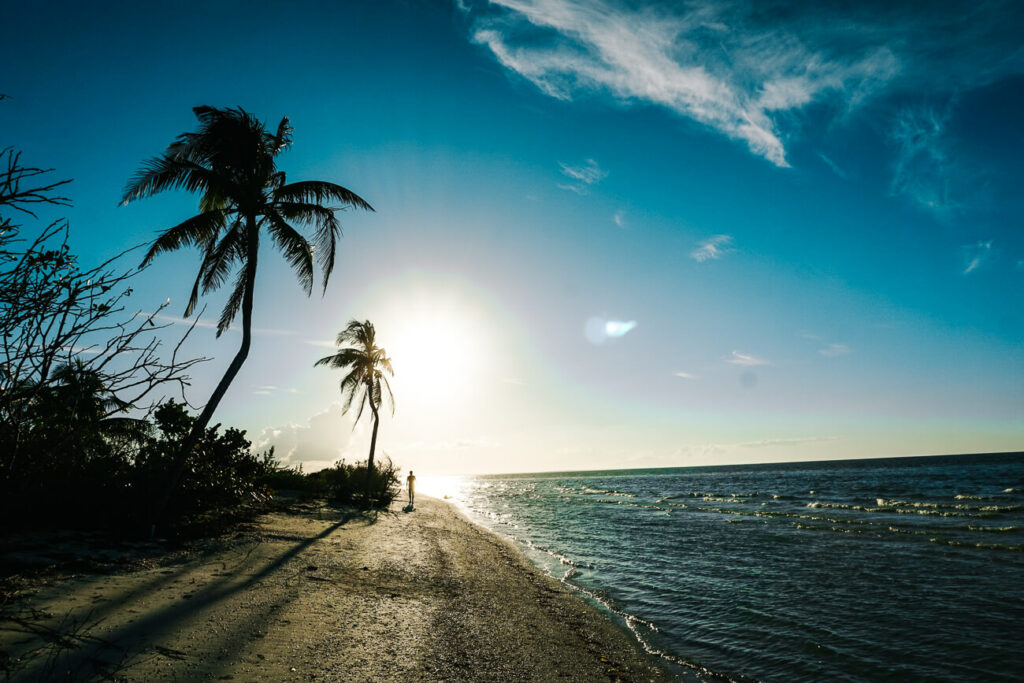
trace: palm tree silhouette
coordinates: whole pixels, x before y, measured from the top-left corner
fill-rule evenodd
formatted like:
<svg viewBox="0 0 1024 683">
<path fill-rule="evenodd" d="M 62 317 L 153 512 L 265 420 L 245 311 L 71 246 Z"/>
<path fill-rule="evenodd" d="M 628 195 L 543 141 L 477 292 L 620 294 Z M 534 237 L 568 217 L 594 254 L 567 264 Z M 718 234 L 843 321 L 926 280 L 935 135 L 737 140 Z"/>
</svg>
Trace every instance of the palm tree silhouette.
<svg viewBox="0 0 1024 683">
<path fill-rule="evenodd" d="M 192 109 L 199 121 L 198 132 L 181 134 L 162 155 L 145 162 L 125 187 L 123 204 L 175 188 L 200 194 L 198 214 L 158 235 L 142 262 L 144 266 L 159 254 L 194 244 L 202 250 L 202 260 L 184 316 L 193 314 L 199 295 L 217 289 L 237 267 L 233 288 L 218 321 L 217 336 L 228 328 L 240 309 L 242 314 L 242 344 L 182 445 L 167 492 L 157 510 L 162 510 L 186 465 L 189 456 L 227 390 L 246 359 L 251 345 L 253 297 L 260 233 L 265 230 L 296 273 L 308 296 L 312 291 L 314 248 L 321 262 L 324 291 L 334 265 L 336 242 L 341 231 L 335 212 L 350 207 L 373 211 L 365 200 L 342 186 L 322 181 L 286 183 L 285 174 L 277 169 L 275 158 L 290 145 L 292 128 L 284 117 L 274 134 L 267 132 L 263 123 L 241 108 L 218 109 L 206 106 Z M 311 244 L 290 223 L 311 224 L 314 228 Z M 327 201 L 337 202 L 340 206 L 324 206 Z"/>
<path fill-rule="evenodd" d="M 375 329 L 370 321 L 351 320 L 345 329 L 338 334 L 336 341 L 339 348 L 338 352 L 317 361 L 314 366 L 328 365 L 333 368 L 348 371 L 339 383 L 343 401 L 342 414 L 347 413 L 355 401 L 359 406 L 353 429 L 361 417 L 365 406 L 369 405 L 374 421 L 367 467 L 367 501 L 369 505 L 371 476 L 374 470 L 374 458 L 379 422 L 379 409 L 383 401 L 385 390 L 393 413 L 394 409 L 394 399 L 385 372 L 393 376 L 392 360 L 386 356 L 386 349 L 376 346 Z"/>
</svg>

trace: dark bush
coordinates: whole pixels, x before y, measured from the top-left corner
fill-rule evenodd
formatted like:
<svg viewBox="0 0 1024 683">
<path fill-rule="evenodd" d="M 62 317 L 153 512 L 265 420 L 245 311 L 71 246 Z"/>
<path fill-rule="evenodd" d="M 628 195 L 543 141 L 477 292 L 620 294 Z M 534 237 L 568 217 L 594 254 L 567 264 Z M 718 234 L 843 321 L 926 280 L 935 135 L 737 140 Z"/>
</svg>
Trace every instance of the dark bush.
<svg viewBox="0 0 1024 683">
<path fill-rule="evenodd" d="M 363 460 L 350 465 L 343 460 L 338 462 L 334 466 L 309 475 L 311 479 L 320 480 L 323 484 L 325 493 L 333 502 L 345 505 L 355 505 L 360 507 L 381 508 L 388 508 L 398 495 L 400 490 L 399 470 L 386 456 L 376 463 L 370 475 L 369 486 L 367 486 L 367 463 Z M 370 490 L 370 501 L 366 499 L 366 490 Z"/>
<path fill-rule="evenodd" d="M 272 450 L 262 454 L 252 453 L 244 431 L 232 427 L 220 434 L 218 425 L 207 429 L 191 455 L 184 473 L 175 489 L 166 514 L 168 520 L 218 508 L 234 506 L 242 503 L 266 500 L 266 487 L 262 480 L 277 469 Z M 158 434 L 147 438 L 135 461 L 133 484 L 141 506 L 151 513 L 148 507 L 159 496 L 173 470 L 174 458 L 181 441 L 188 432 L 195 418 L 188 414 L 183 406 L 172 400 L 158 407 L 153 416 Z"/>
</svg>

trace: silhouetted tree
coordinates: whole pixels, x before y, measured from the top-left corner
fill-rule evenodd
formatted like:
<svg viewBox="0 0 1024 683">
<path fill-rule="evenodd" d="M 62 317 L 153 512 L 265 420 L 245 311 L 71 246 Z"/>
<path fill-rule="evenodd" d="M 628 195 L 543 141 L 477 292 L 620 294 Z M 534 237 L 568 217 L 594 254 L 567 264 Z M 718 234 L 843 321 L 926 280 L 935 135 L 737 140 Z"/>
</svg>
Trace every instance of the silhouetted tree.
<svg viewBox="0 0 1024 683">
<path fill-rule="evenodd" d="M 360 405 L 354 423 L 361 418 L 365 406 L 369 405 L 374 419 L 367 468 L 367 499 L 369 504 L 370 481 L 374 468 L 374 456 L 379 424 L 379 410 L 386 392 L 393 414 L 394 400 L 385 372 L 393 376 L 392 360 L 387 357 L 385 349 L 376 345 L 375 328 L 371 322 L 351 320 L 345 329 L 338 334 L 336 342 L 339 348 L 338 352 L 317 361 L 314 366 L 327 365 L 332 368 L 348 371 L 339 383 L 343 401 L 342 412 L 346 414 L 355 401 Z"/>
<path fill-rule="evenodd" d="M 198 214 L 163 232 L 153 243 L 142 264 L 149 263 L 156 255 L 193 244 L 202 250 L 202 262 L 184 315 L 193 314 L 199 295 L 218 288 L 237 267 L 233 288 L 218 322 L 218 337 L 242 310 L 242 344 L 184 442 L 163 504 L 184 470 L 189 457 L 220 402 L 247 357 L 251 345 L 253 296 L 261 231 L 265 231 L 289 262 L 309 295 L 312 289 L 314 247 L 322 265 L 324 289 L 334 265 L 336 244 L 341 228 L 334 213 L 346 207 L 373 210 L 365 200 L 342 186 L 322 181 L 286 182 L 285 173 L 277 169 L 276 158 L 291 142 L 291 127 L 284 117 L 273 134 L 266 131 L 264 124 L 242 109 L 218 109 L 206 106 L 193 109 L 199 121 L 198 132 L 182 134 L 162 155 L 145 163 L 124 189 L 123 203 L 177 188 L 200 194 Z M 292 226 L 294 222 L 314 225 L 312 244 Z M 329 201 L 339 202 L 340 206 L 324 206 Z"/>
<path fill-rule="evenodd" d="M 80 376 L 93 376 L 107 394 L 125 408 L 131 407 L 144 413 L 156 403 L 144 404 L 170 383 L 183 392 L 189 368 L 203 359 L 180 360 L 177 355 L 188 332 L 182 337 L 167 361 L 162 357 L 159 331 L 168 326 L 154 322 L 162 307 L 150 313 L 126 312 L 126 302 L 133 292 L 129 282 L 138 270 L 118 271 L 117 264 L 123 253 L 91 269 L 82 269 L 68 247 L 68 222 L 60 218 L 38 231 L 34 238 L 22 238 L 23 227 L 16 217 L 36 218 L 35 205 L 70 206 L 69 201 L 54 191 L 71 181 L 52 181 L 48 175 L 52 170 L 23 166 L 19 152 L 9 147 L 0 150 L 0 441 L 4 446 L 0 462 L 0 485 L 18 487 L 21 480 L 16 471 L 28 456 L 51 460 L 67 454 L 54 452 L 52 437 L 40 441 L 35 437 L 57 431 L 68 433 L 84 426 L 63 421 L 49 410 L 56 407 L 54 392 L 65 382 L 55 375 L 59 367 L 74 368 Z"/>
</svg>

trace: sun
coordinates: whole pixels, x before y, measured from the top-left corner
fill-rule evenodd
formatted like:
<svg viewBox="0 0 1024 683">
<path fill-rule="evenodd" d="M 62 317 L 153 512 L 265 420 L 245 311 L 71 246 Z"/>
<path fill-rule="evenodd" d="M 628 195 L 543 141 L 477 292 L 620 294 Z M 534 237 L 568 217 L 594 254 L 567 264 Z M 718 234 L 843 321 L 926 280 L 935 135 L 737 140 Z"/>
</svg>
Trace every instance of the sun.
<svg viewBox="0 0 1024 683">
<path fill-rule="evenodd" d="M 483 326 L 464 306 L 452 301 L 439 300 L 429 297 L 418 297 L 396 307 L 395 313 L 389 317 L 388 326 L 379 328 L 379 344 L 385 348 L 394 368 L 394 377 L 391 381 L 397 400 L 441 404 L 462 397 L 478 378 L 485 359 Z"/>
</svg>

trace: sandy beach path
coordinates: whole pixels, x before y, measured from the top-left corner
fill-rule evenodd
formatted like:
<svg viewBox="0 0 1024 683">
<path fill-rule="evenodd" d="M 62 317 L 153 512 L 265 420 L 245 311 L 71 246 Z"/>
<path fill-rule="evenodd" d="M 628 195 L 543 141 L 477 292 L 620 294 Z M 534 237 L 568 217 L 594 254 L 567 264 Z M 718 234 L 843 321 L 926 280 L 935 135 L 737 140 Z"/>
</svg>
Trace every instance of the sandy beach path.
<svg viewBox="0 0 1024 683">
<path fill-rule="evenodd" d="M 41 586 L 33 594 L 0 611 L 0 647 L 12 680 L 106 679 L 135 681 L 266 680 L 410 681 L 433 680 L 496 681 L 516 680 L 645 681 L 670 678 L 647 658 L 631 638 L 552 579 L 536 571 L 513 545 L 470 523 L 446 503 L 422 497 L 414 513 L 401 512 L 401 504 L 371 520 L 322 505 L 264 515 L 255 529 L 170 565 L 128 573 L 73 576 Z M 55 632 L 72 633 L 60 649 L 50 644 Z"/>
</svg>

